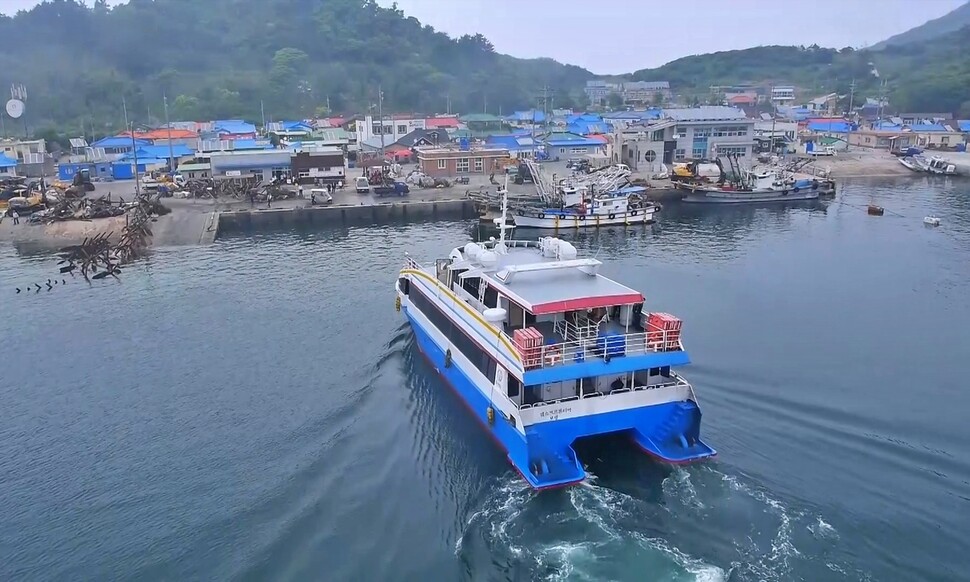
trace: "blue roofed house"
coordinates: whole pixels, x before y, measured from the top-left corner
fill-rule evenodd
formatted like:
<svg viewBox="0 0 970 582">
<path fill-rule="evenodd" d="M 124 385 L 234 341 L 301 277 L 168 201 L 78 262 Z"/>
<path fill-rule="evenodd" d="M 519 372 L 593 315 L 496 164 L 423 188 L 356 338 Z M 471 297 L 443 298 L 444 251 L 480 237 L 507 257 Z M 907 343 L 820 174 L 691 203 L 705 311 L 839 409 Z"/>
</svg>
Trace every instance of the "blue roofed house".
<svg viewBox="0 0 970 582">
<path fill-rule="evenodd" d="M 4 154 L 0 154 L 0 176 L 17 176 L 16 172 L 18 161 L 9 157 Z"/>
<path fill-rule="evenodd" d="M 212 132 L 216 134 L 223 140 L 255 139 L 257 135 L 255 125 L 242 120 L 218 120 L 213 122 L 212 127 Z"/>
<path fill-rule="evenodd" d="M 315 129 L 312 125 L 303 121 L 283 121 L 271 123 L 267 125 L 267 131 L 276 135 L 281 138 L 309 138 Z"/>
<path fill-rule="evenodd" d="M 850 144 L 866 147 L 887 148 L 894 151 L 912 147 L 920 147 L 934 149 L 950 149 L 962 147 L 965 142 L 958 121 L 942 120 L 937 121 L 921 120 L 915 123 L 905 123 L 901 116 L 875 121 L 867 128 L 854 132 L 850 137 Z"/>
<path fill-rule="evenodd" d="M 552 132 L 541 137 L 540 141 L 543 145 L 546 153 L 550 159 L 555 161 L 583 155 L 597 155 L 605 153 L 605 144 L 602 140 L 588 138 L 578 134 L 567 132 Z"/>
<path fill-rule="evenodd" d="M 511 115 L 505 118 L 510 122 L 516 124 L 536 124 L 545 123 L 546 119 L 545 112 L 532 109 L 534 110 L 518 111 L 515 112 Z"/>
<path fill-rule="evenodd" d="M 530 135 L 491 135 L 486 140 L 486 146 L 490 147 L 494 146 L 508 150 L 511 157 L 516 158 L 532 158 L 537 146 L 536 142 Z"/>
<path fill-rule="evenodd" d="M 152 146 L 152 141 L 141 139 L 133 139 L 129 136 L 112 136 L 103 138 L 91 144 L 90 148 L 98 148 L 103 149 L 105 154 L 122 154 L 131 152 L 134 147 Z"/>
</svg>

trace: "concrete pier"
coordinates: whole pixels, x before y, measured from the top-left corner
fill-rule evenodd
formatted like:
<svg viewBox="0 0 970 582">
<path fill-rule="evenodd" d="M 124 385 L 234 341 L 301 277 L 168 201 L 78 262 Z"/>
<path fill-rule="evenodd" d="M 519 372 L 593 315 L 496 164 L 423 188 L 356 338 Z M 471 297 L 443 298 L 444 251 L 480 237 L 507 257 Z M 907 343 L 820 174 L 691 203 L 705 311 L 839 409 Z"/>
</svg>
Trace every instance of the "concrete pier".
<svg viewBox="0 0 970 582">
<path fill-rule="evenodd" d="M 468 219 L 477 217 L 473 202 L 467 199 L 408 202 L 410 201 L 354 205 L 304 206 L 284 208 L 241 209 L 218 213 L 213 240 L 222 234 L 311 226 L 362 226 L 401 221 L 451 219 Z"/>
</svg>

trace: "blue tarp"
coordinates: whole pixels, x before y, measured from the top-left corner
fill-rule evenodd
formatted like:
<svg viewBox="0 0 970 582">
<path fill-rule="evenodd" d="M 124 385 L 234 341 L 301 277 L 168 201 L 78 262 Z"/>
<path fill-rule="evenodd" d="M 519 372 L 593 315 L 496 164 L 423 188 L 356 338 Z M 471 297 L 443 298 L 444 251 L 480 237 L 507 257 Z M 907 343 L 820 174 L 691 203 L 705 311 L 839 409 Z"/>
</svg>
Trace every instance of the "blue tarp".
<svg viewBox="0 0 970 582">
<path fill-rule="evenodd" d="M 958 120 L 958 124 L 960 132 L 970 132 L 970 120 Z"/>
<path fill-rule="evenodd" d="M 17 160 L 8 157 L 4 154 L 0 154 L 0 168 L 4 168 L 13 167 L 17 166 L 18 162 Z"/>
</svg>

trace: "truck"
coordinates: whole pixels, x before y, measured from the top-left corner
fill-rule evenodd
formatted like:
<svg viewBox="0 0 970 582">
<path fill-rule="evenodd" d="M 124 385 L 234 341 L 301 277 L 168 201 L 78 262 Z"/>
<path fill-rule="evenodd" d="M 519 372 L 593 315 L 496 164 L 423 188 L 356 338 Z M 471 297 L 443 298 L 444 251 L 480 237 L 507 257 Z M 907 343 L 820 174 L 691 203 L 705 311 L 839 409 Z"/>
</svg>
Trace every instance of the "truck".
<svg viewBox="0 0 970 582">
<path fill-rule="evenodd" d="M 404 196 L 409 193 L 409 187 L 405 182 L 397 181 L 373 187 L 373 192 L 375 196 L 389 196 L 391 195 Z"/>
</svg>

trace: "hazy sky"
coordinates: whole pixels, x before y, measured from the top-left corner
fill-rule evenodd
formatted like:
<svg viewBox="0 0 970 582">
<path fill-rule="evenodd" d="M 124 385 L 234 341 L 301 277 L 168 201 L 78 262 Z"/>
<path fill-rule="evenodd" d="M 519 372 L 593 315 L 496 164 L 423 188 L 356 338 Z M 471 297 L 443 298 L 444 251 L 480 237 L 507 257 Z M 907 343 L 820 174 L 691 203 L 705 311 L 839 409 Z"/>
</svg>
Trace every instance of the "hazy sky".
<svg viewBox="0 0 970 582">
<path fill-rule="evenodd" d="M 579 65 L 598 73 L 620 73 L 654 67 L 683 56 L 770 44 L 840 47 L 869 45 L 947 13 L 967 0 L 678 0 L 664 3 L 656 0 L 594 0 L 589 2 L 553 0 L 396 0 L 403 12 L 452 35 L 481 33 L 491 40 L 498 51 L 520 57 L 551 57 L 562 62 Z M 0 13 L 10 14 L 37 4 L 37 0 L 0 0 Z M 393 0 L 377 0 L 388 7 Z"/>
</svg>

